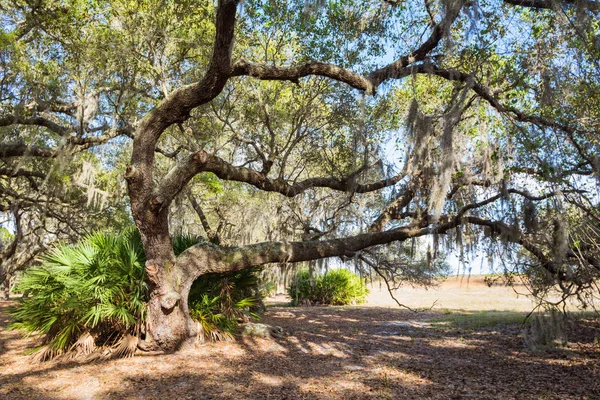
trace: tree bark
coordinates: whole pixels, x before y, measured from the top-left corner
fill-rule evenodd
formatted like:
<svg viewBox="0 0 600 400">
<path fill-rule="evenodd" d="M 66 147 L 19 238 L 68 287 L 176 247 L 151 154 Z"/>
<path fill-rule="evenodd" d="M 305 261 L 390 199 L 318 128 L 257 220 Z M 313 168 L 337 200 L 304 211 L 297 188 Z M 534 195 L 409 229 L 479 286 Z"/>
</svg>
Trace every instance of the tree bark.
<svg viewBox="0 0 600 400">
<path fill-rule="evenodd" d="M 189 315 L 188 302 L 188 295 L 193 281 L 174 264 L 169 264 L 161 269 L 158 264 L 150 260 L 146 265 L 149 281 L 153 283 L 153 287 L 147 307 L 147 317 L 149 332 L 153 341 L 162 349 L 166 351 L 175 351 L 189 346 L 195 341 L 197 334 L 196 325 Z"/>
<path fill-rule="evenodd" d="M 132 213 L 140 232 L 146 253 L 146 263 L 145 268 L 149 285 L 150 297 L 147 307 L 147 340 L 152 340 L 162 349 L 166 351 L 175 351 L 180 349 L 190 342 L 196 336 L 195 326 L 189 316 L 187 300 L 191 284 L 186 272 L 177 266 L 168 229 L 168 207 L 163 207 L 159 200 L 150 196 L 140 198 L 134 195 L 132 199 Z"/>
<path fill-rule="evenodd" d="M 12 277 L 10 273 L 8 273 L 4 276 L 3 283 L 4 288 L 3 295 L 4 300 L 8 301 L 10 298 L 10 291 L 11 279 Z"/>
</svg>

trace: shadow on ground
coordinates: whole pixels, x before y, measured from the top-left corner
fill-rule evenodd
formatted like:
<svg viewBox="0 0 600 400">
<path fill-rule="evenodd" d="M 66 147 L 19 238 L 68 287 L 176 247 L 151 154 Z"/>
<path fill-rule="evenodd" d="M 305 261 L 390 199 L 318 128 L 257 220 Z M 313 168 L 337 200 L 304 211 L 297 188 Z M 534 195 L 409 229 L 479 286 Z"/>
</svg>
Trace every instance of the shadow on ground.
<svg viewBox="0 0 600 400">
<path fill-rule="evenodd" d="M 441 328 L 431 321 L 439 320 L 441 314 L 431 312 L 419 314 L 388 308 L 298 308 L 272 307 L 262 321 L 283 327 L 288 336 L 276 341 L 257 338 L 240 338 L 237 342 L 209 344 L 190 351 L 174 354 L 146 354 L 129 359 L 108 361 L 91 364 L 45 364 L 32 366 L 22 354 L 32 342 L 5 330 L 7 321 L 0 305 L 0 399 L 338 399 L 595 399 L 600 391 L 600 347 L 591 340 L 583 340 L 563 348 L 532 351 L 524 345 L 519 324 L 513 324 L 476 330 L 453 327 Z M 600 336 L 597 327 L 591 326 L 584 337 Z"/>
</svg>

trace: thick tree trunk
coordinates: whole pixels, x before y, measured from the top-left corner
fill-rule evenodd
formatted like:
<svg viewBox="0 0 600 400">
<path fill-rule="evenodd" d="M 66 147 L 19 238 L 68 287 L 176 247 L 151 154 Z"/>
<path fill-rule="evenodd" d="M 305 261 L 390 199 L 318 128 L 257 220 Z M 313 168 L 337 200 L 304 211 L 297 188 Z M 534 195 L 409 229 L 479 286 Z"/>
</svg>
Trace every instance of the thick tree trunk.
<svg viewBox="0 0 600 400">
<path fill-rule="evenodd" d="M 193 279 L 186 270 L 177 265 L 168 228 L 168 210 L 151 201 L 136 201 L 132 199 L 132 212 L 141 235 L 146 254 L 146 263 L 145 267 L 150 291 L 150 297 L 147 307 L 147 323 L 146 342 L 153 342 L 164 351 L 175 351 L 193 342 L 196 336 L 195 325 L 189 316 L 187 300 Z"/>
<path fill-rule="evenodd" d="M 191 345 L 195 342 L 197 335 L 196 325 L 189 315 L 188 302 L 188 296 L 193 280 L 188 276 L 175 264 L 166 264 L 161 268 L 151 260 L 146 263 L 148 278 L 153 287 L 147 307 L 147 317 L 149 330 L 152 338 L 160 348 L 166 351 L 175 351 Z"/>
</svg>

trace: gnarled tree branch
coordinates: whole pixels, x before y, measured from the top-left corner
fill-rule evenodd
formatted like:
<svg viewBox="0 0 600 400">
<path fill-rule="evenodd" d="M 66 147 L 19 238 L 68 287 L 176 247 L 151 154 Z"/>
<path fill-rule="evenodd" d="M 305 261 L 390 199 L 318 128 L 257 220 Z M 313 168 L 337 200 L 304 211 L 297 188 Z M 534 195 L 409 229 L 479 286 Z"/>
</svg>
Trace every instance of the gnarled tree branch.
<svg viewBox="0 0 600 400">
<path fill-rule="evenodd" d="M 434 26 L 428 39 L 409 55 L 403 56 L 386 66 L 378 69 L 365 76 L 336 65 L 322 62 L 311 62 L 298 66 L 275 66 L 251 62 L 241 59 L 232 66 L 231 77 L 242 76 L 251 76 L 263 80 L 285 80 L 293 82 L 298 82 L 300 78 L 314 75 L 326 77 L 345 83 L 354 88 L 364 91 L 368 94 L 375 94 L 377 87 L 387 80 L 404 78 L 404 68 L 416 62 L 425 60 L 429 53 L 436 48 L 441 40 L 446 34 L 462 9 L 462 1 L 451 2 L 441 22 Z"/>
<path fill-rule="evenodd" d="M 404 175 L 400 174 L 390 178 L 367 184 L 356 183 L 356 174 L 351 174 L 348 178 L 339 179 L 331 177 L 323 177 L 311 178 L 295 183 L 289 183 L 283 179 L 271 179 L 261 172 L 245 167 L 235 167 L 217 156 L 202 150 L 193 154 L 181 163 L 170 170 L 160 183 L 156 194 L 167 203 L 171 201 L 196 174 L 203 172 L 211 172 L 222 179 L 247 183 L 261 190 L 280 193 L 288 197 L 293 197 L 311 188 L 322 187 L 344 192 L 365 193 L 391 186 L 403 179 Z"/>
<path fill-rule="evenodd" d="M 538 9 L 547 9 L 554 10 L 560 7 L 572 7 L 595 12 L 600 11 L 600 2 L 592 0 L 504 0 L 505 3 L 516 6 Z"/>
</svg>

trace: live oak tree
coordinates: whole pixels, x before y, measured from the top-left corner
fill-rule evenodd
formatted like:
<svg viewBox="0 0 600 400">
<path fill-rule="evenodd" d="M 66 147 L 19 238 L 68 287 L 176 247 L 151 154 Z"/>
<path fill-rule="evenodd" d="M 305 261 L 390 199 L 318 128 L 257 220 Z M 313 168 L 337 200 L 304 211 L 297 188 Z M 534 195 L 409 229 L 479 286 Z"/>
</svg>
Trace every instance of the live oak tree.
<svg viewBox="0 0 600 400">
<path fill-rule="evenodd" d="M 161 349 L 176 350 L 196 336 L 196 326 L 189 318 L 187 298 L 192 283 L 204 274 L 233 271 L 271 263 L 292 263 L 334 257 L 358 259 L 387 278 L 402 272 L 407 262 L 381 247 L 426 236 L 435 238 L 427 257 L 434 259 L 440 245 L 477 252 L 477 246 L 496 249 L 569 294 L 593 293 L 600 270 L 598 259 L 598 202 L 593 192 L 598 176 L 599 48 L 598 3 L 594 1 L 376 1 L 364 2 L 256 1 L 180 2 L 74 1 L 11 1 L 2 6 L 2 110 L 0 126 L 4 127 L 0 157 L 11 178 L 27 179 L 26 162 L 91 150 L 101 159 L 112 160 L 113 152 L 132 139 L 130 161 L 124 173 L 133 218 L 142 236 L 147 258 L 146 270 L 151 289 L 148 313 L 150 336 Z M 273 233 L 273 225 L 258 236 L 270 240 L 254 244 L 221 239 L 218 223 L 226 212 L 213 206 L 205 212 L 215 191 L 230 193 L 234 190 L 259 198 L 266 221 L 274 215 L 296 215 L 288 234 Z M 209 239 L 174 257 L 170 228 L 183 225 L 174 211 L 185 201 L 197 214 Z"/>
</svg>

